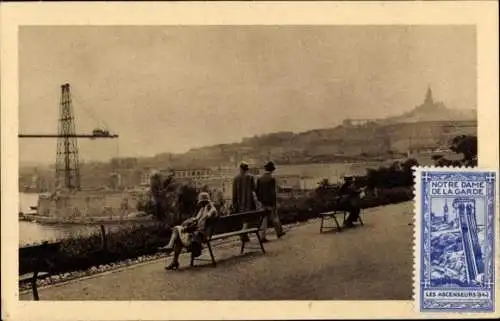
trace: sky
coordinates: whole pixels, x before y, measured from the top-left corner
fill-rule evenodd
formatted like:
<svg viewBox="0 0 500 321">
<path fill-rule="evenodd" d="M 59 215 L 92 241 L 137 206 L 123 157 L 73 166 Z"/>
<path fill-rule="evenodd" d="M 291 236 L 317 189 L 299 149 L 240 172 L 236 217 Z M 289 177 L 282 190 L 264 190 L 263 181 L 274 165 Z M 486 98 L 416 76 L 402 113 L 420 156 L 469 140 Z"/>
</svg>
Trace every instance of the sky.
<svg viewBox="0 0 500 321">
<path fill-rule="evenodd" d="M 129 156 L 149 156 L 166 152 L 181 153 L 193 148 L 222 143 L 238 142 L 244 137 L 279 131 L 300 131 L 337 126 L 344 118 L 378 118 L 397 115 L 410 110 L 423 101 L 427 87 L 431 86 L 436 100 L 443 101 L 449 108 L 476 109 L 476 39 L 474 27 L 470 26 L 113 26 L 28 27 L 20 28 L 19 41 L 20 102 L 19 109 L 19 129 L 21 133 L 56 133 L 61 83 L 70 83 L 78 133 L 87 133 L 98 127 L 103 127 L 120 135 L 118 140 L 97 141 L 79 140 L 80 159 L 87 161 Z M 24 139 L 20 144 L 20 163 L 51 163 L 55 161 L 56 139 Z"/>
</svg>

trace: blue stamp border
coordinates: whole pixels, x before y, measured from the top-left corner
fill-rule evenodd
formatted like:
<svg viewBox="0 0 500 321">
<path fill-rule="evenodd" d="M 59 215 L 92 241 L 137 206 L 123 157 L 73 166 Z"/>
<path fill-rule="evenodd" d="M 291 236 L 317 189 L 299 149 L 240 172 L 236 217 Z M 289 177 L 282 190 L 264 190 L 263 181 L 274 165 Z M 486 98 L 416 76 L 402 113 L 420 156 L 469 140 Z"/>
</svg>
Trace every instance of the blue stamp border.
<svg viewBox="0 0 500 321">
<path fill-rule="evenodd" d="M 459 169 L 448 171 L 434 171 L 422 169 L 420 172 L 420 188 L 421 215 L 420 256 L 420 264 L 419 268 L 420 278 L 420 312 L 491 312 L 495 311 L 495 226 L 496 186 L 497 174 L 495 171 L 481 171 L 475 170 Z M 478 290 L 489 291 L 491 300 L 486 300 L 474 302 L 460 301 L 462 302 L 441 302 L 437 300 L 430 300 L 426 301 L 423 296 L 426 283 L 430 283 L 431 264 L 430 259 L 430 216 L 431 210 L 430 193 L 428 193 L 429 183 L 432 180 L 451 180 L 484 181 L 487 187 L 487 216 L 485 230 L 486 231 L 485 238 L 485 272 L 484 279 L 487 286 Z M 459 287 L 455 289 L 466 290 L 469 288 L 463 287 Z M 447 290 L 451 290 L 454 288 L 442 288 Z M 437 286 L 432 289 L 439 289 Z"/>
</svg>

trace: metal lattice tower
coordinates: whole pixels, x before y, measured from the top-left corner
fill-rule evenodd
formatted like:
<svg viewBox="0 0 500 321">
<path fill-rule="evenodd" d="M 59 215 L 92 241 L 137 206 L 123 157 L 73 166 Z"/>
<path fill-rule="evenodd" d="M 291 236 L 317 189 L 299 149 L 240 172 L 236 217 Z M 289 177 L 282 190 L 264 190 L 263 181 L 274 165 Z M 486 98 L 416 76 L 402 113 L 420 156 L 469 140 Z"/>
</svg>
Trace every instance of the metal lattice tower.
<svg viewBox="0 0 500 321">
<path fill-rule="evenodd" d="M 70 85 L 67 83 L 61 86 L 60 115 L 57 145 L 56 168 L 56 186 L 71 190 L 80 190 L 80 176 L 77 137 L 75 130 L 75 125 L 71 95 L 70 89 Z"/>
</svg>

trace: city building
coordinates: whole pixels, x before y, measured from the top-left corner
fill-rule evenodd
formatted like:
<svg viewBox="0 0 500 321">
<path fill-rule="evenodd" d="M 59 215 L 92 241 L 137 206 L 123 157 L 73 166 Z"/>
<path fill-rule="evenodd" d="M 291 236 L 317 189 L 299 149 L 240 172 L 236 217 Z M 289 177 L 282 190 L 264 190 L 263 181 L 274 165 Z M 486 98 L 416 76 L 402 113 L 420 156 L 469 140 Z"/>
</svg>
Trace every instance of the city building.
<svg viewBox="0 0 500 321">
<path fill-rule="evenodd" d="M 208 168 L 195 168 L 191 169 L 170 169 L 159 171 L 162 173 L 169 174 L 173 174 L 173 175 L 175 179 L 184 180 L 203 180 L 209 178 L 213 175 L 212 170 Z"/>
<path fill-rule="evenodd" d="M 150 184 L 151 177 L 156 171 L 152 169 L 146 168 L 148 169 L 143 170 L 140 176 L 140 186 L 149 186 Z"/>
<path fill-rule="evenodd" d="M 281 175 L 277 174 L 279 175 L 275 175 L 276 180 L 278 185 L 281 190 L 298 190 L 302 189 L 303 184 L 302 183 L 302 179 L 300 175 Z"/>
<path fill-rule="evenodd" d="M 347 127 L 366 126 L 374 124 L 377 124 L 383 120 L 379 119 L 359 118 L 348 118 L 344 120 L 342 124 Z"/>
</svg>

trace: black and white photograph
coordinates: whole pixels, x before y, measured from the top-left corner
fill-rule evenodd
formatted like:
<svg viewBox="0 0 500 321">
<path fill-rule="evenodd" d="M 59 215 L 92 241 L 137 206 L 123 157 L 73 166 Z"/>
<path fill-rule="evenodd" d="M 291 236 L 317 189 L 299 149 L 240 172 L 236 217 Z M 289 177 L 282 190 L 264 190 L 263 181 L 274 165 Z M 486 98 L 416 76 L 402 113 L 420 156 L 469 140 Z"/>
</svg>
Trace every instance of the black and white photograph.
<svg viewBox="0 0 500 321">
<path fill-rule="evenodd" d="M 412 246 L 412 166 L 455 163 L 473 166 L 477 160 L 476 33 L 474 26 L 171 26 L 97 27 L 67 27 L 21 27 L 19 37 L 20 98 L 19 103 L 19 220 L 20 274 L 38 272 L 39 288 L 32 287 L 31 280 L 21 283 L 21 300 L 281 300 L 411 300 Z M 86 279 L 44 289 L 49 285 L 91 275 Z"/>
<path fill-rule="evenodd" d="M 71 315 L 84 320 L 155 319 L 188 319 L 365 318 L 414 317 L 421 314 L 415 310 L 416 234 L 422 229 L 416 219 L 418 187 L 415 183 L 416 168 L 489 168 L 498 162 L 498 105 L 494 95 L 498 92 L 497 58 L 498 39 L 485 34 L 496 25 L 487 5 L 399 4 L 294 4 L 178 3 L 121 6 L 109 4 L 60 7 L 53 15 L 43 5 L 25 16 L 11 6 L 2 12 L 2 244 L 3 295 L 9 295 L 7 319 L 53 318 L 66 321 Z M 447 265 L 462 271 L 461 256 L 447 255 Z"/>
</svg>

